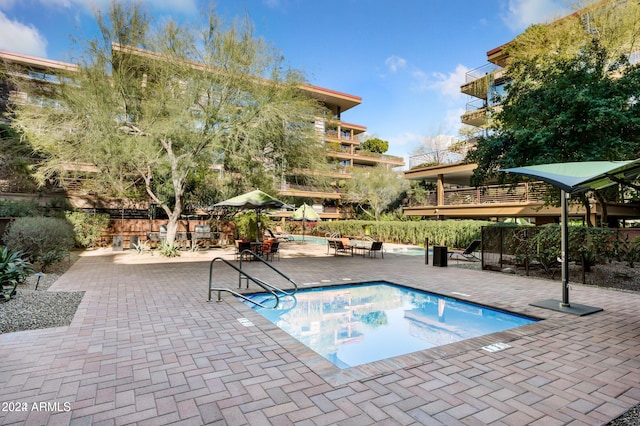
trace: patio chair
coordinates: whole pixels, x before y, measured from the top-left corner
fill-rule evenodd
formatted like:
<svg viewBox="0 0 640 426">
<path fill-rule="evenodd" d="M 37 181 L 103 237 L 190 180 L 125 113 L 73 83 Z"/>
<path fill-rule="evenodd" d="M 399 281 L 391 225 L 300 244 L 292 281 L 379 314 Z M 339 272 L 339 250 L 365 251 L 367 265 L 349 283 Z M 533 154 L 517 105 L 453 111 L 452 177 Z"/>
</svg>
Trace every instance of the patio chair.
<svg viewBox="0 0 640 426">
<path fill-rule="evenodd" d="M 464 250 L 454 250 L 448 251 L 449 258 L 454 259 L 453 256 L 455 254 L 462 257 L 466 260 L 471 261 L 481 261 L 474 253 L 478 248 L 481 244 L 481 240 L 475 240 Z"/>
<path fill-rule="evenodd" d="M 381 257 L 384 258 L 384 253 L 382 249 L 383 243 L 384 242 L 378 241 L 374 241 L 368 249 L 366 249 L 365 254 L 368 253 L 370 258 L 371 257 L 377 257 L 377 252 L 381 252 Z"/>
<path fill-rule="evenodd" d="M 241 256 L 245 256 L 245 259 L 251 259 L 249 258 L 253 257 L 246 253 L 242 253 L 246 250 L 251 250 L 251 243 L 246 241 L 238 240 L 236 240 L 236 250 L 235 257 L 236 255 L 236 260 L 240 260 Z"/>
<path fill-rule="evenodd" d="M 157 248 L 161 241 L 160 233 L 158 232 L 147 232 L 147 243 L 149 244 L 149 248 Z"/>
<path fill-rule="evenodd" d="M 332 239 L 328 241 L 328 251 L 333 248 L 335 257 L 339 254 L 351 254 L 353 257 L 353 247 L 347 244 L 346 247 L 342 239 Z"/>
<path fill-rule="evenodd" d="M 280 255 L 278 250 L 279 248 L 279 241 L 275 241 L 270 244 L 268 251 L 263 252 L 266 259 L 268 261 L 270 257 L 272 262 L 274 258 L 277 254 L 279 260 L 280 259 Z"/>
</svg>

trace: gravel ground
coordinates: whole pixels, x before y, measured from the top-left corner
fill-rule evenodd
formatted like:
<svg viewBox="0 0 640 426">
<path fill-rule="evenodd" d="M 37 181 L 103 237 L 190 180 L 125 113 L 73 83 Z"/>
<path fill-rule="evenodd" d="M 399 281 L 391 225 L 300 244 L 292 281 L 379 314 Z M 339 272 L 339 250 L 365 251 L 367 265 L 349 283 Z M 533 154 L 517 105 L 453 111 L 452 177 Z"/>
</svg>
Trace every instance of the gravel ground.
<svg viewBox="0 0 640 426">
<path fill-rule="evenodd" d="M 22 331 L 64 326 L 68 326 L 71 322 L 85 292 L 68 292 L 46 291 L 61 276 L 78 257 L 77 253 L 72 255 L 69 261 L 64 261 L 50 267 L 50 271 L 40 278 L 39 284 L 35 275 L 31 275 L 24 284 L 18 286 L 16 295 L 9 301 L 0 303 L 0 334 Z"/>
<path fill-rule="evenodd" d="M 70 324 L 85 292 L 56 292 L 47 290 L 69 267 L 78 258 L 78 254 L 74 252 L 69 260 L 50 267 L 50 271 L 41 278 L 36 291 L 37 276 L 28 277 L 26 284 L 19 285 L 17 295 L 8 302 L 0 303 L 0 334 L 28 330 L 65 326 Z M 604 426 L 625 426 L 640 425 L 640 405 L 638 405 L 621 416 Z M 449 266 L 466 268 L 479 269 L 479 263 L 453 262 Z"/>
</svg>

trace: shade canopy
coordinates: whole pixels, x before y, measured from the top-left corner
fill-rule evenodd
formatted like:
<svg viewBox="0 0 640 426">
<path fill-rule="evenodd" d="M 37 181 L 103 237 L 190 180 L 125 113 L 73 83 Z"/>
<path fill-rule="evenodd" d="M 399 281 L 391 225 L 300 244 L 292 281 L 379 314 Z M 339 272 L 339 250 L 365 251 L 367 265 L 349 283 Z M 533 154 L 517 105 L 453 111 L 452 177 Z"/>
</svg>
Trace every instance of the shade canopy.
<svg viewBox="0 0 640 426">
<path fill-rule="evenodd" d="M 543 181 L 561 189 L 561 254 L 562 284 L 562 301 L 551 299 L 533 303 L 531 305 L 579 315 L 585 315 L 601 311 L 601 308 L 569 303 L 569 280 L 568 257 L 569 238 L 568 227 L 568 199 L 570 195 L 590 190 L 602 189 L 615 184 L 636 179 L 640 173 L 640 159 L 626 161 L 598 161 L 576 162 L 545 164 L 500 170 L 503 172 L 527 176 Z"/>
<path fill-rule="evenodd" d="M 260 190 L 255 190 L 253 191 L 239 195 L 230 199 L 214 204 L 213 207 L 234 207 L 247 210 L 251 209 L 256 210 L 257 214 L 256 227 L 256 241 L 258 241 L 260 237 L 260 210 L 267 208 L 279 208 L 283 206 L 289 207 L 285 203 Z"/>
<path fill-rule="evenodd" d="M 252 209 L 275 208 L 285 206 L 285 203 L 260 190 L 256 190 L 239 195 L 230 199 L 214 204 L 214 207 L 236 207 L 242 209 Z"/>
<path fill-rule="evenodd" d="M 304 202 L 290 217 L 290 219 L 294 220 L 317 221 L 321 220 L 320 216 L 313 208 L 309 206 Z"/>
<path fill-rule="evenodd" d="M 635 179 L 640 173 L 640 159 L 626 161 L 598 161 L 555 163 L 520 167 L 501 170 L 503 172 L 528 176 L 548 183 L 564 191 L 569 194 L 573 194 L 594 189 L 601 189 L 625 181 Z"/>
</svg>

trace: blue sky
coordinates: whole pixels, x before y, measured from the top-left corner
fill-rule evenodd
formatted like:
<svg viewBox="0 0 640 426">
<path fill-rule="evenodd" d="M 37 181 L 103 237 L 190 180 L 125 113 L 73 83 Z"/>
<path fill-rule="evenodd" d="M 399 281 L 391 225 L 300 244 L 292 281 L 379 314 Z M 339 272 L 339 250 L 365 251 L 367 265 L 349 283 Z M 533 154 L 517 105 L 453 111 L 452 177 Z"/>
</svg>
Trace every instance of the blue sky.
<svg viewBox="0 0 640 426">
<path fill-rule="evenodd" d="M 289 66 L 303 71 L 310 84 L 362 97 L 362 104 L 342 114 L 342 121 L 366 126 L 371 135 L 390 141 L 390 154 L 407 157 L 425 138 L 442 134 L 456 136 L 468 97 L 458 92 L 467 71 L 486 64 L 486 52 L 511 40 L 532 23 L 548 22 L 570 12 L 572 6 L 565 0 L 325 0 L 320 2 L 309 0 L 221 0 L 215 3 L 218 14 L 228 21 L 246 14 L 255 25 L 256 35 L 261 36 L 281 52 Z M 95 34 L 94 9 L 106 7 L 108 0 L 0 0 L 0 49 L 63 61 L 71 56 L 70 38 Z M 146 0 L 150 10 L 159 18 L 170 16 L 179 21 L 195 20 L 205 1 L 201 0 Z"/>
</svg>

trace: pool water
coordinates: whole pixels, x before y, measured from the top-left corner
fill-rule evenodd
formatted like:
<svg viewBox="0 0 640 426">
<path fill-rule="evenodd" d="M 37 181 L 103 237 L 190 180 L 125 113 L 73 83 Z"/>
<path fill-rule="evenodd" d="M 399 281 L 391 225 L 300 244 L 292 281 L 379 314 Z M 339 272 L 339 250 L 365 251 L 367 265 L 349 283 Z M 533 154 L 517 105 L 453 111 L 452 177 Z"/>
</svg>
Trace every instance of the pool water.
<svg viewBox="0 0 640 426">
<path fill-rule="evenodd" d="M 307 243 L 316 244 L 322 244 L 326 245 L 327 243 L 327 239 L 322 237 L 312 236 L 304 236 L 304 240 L 302 235 L 290 235 L 289 238 L 290 240 L 299 242 L 303 241 Z"/>
<path fill-rule="evenodd" d="M 300 290 L 295 296 L 282 298 L 277 309 L 261 308 L 245 302 L 271 322 L 340 368 L 347 368 L 513 328 L 536 322 L 534 319 L 385 282 Z M 252 299 L 264 303 L 274 297 L 269 294 L 260 293 L 251 295 Z"/>
<path fill-rule="evenodd" d="M 385 249 L 385 253 L 389 253 L 396 254 L 414 256 L 424 256 L 425 252 L 423 248 L 417 247 L 400 247 L 396 248 Z M 432 255 L 432 250 L 429 250 L 429 254 Z"/>
<path fill-rule="evenodd" d="M 387 248 L 385 247 L 383 252 L 388 253 L 413 256 L 424 256 L 424 249 L 419 247 L 401 247 Z M 304 242 L 312 244 L 327 244 L 327 239 L 323 237 L 311 236 L 304 236 Z M 291 235 L 289 238 L 294 241 L 300 242 L 303 241 L 302 235 Z M 431 249 L 429 252 L 431 256 Z"/>
</svg>

